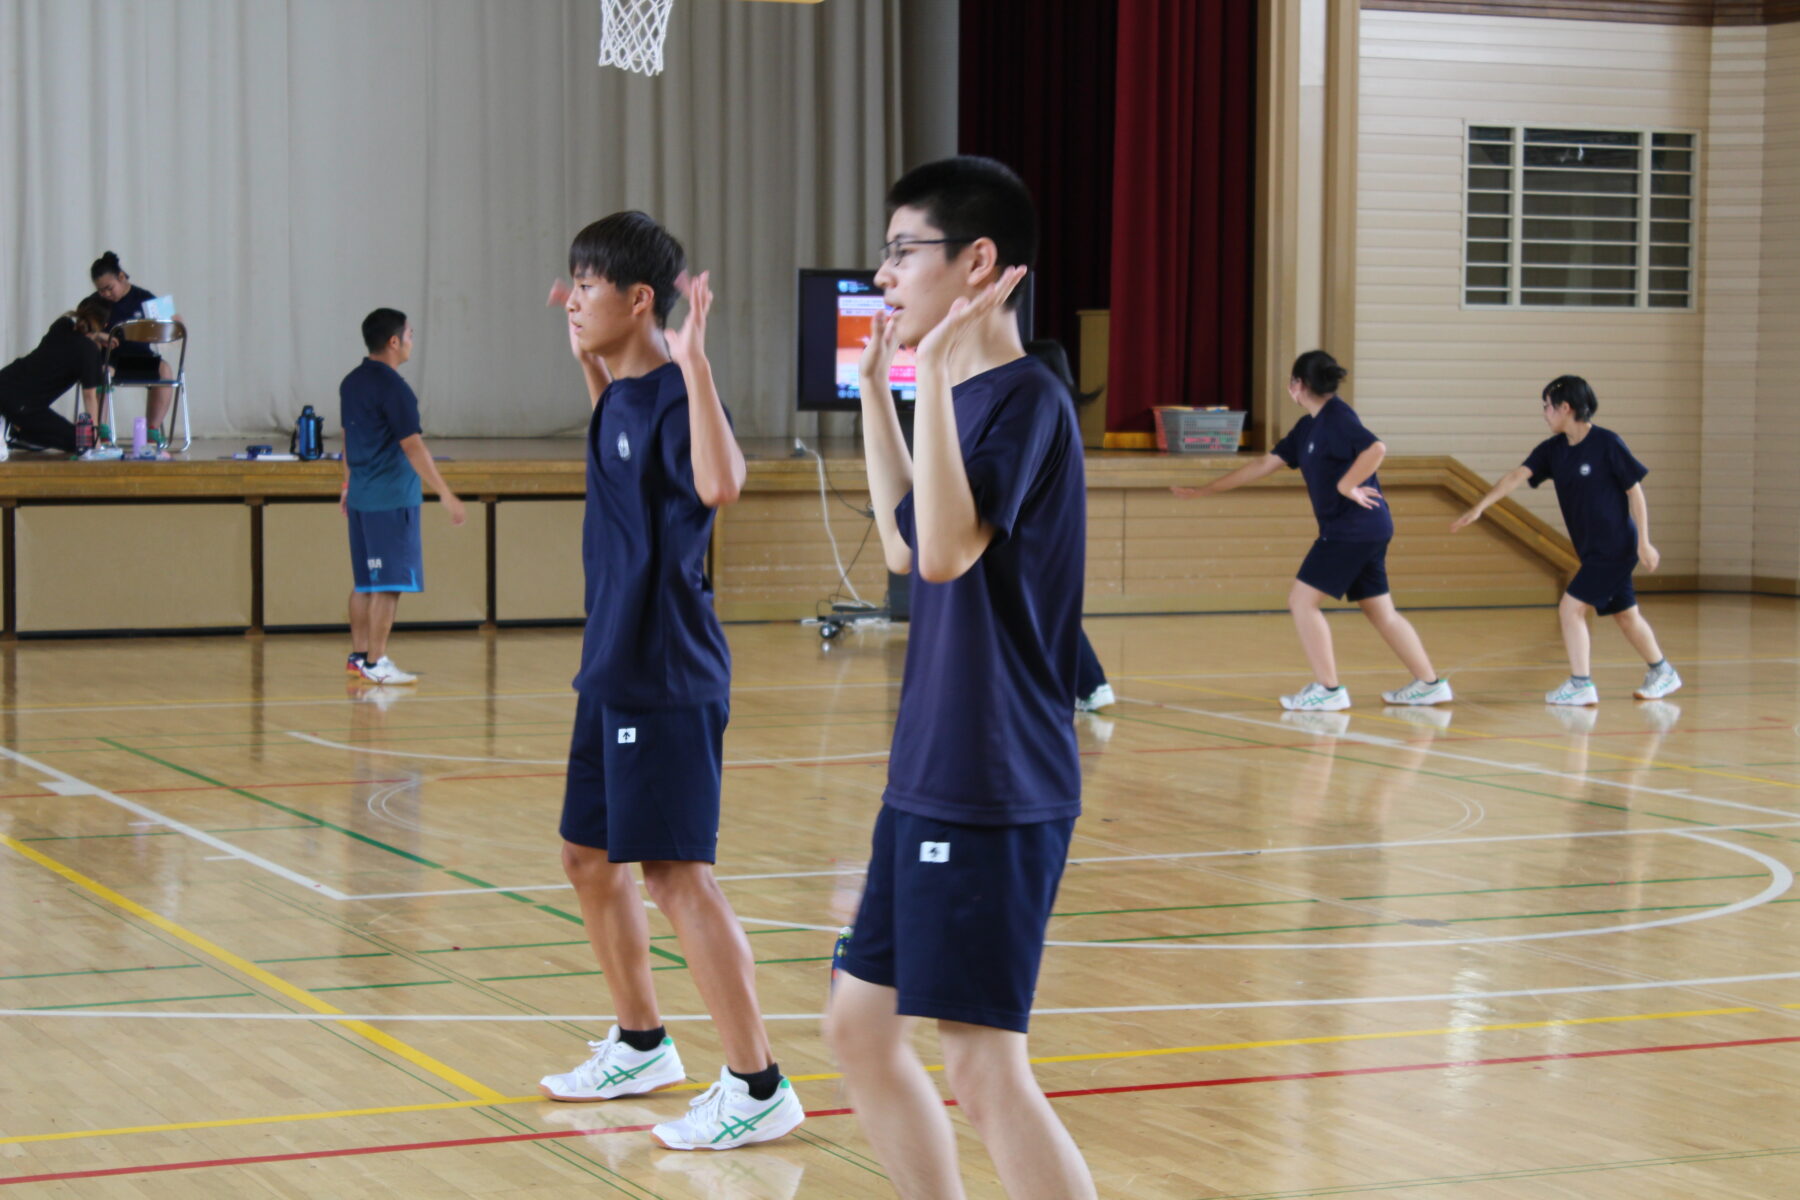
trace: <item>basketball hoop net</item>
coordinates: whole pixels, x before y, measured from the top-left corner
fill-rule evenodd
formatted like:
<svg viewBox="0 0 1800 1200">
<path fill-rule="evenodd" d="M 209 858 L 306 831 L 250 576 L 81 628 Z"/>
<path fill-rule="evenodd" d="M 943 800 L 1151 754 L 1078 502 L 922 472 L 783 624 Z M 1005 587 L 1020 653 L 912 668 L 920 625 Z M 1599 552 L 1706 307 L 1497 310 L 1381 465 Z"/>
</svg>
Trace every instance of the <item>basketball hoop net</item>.
<svg viewBox="0 0 1800 1200">
<path fill-rule="evenodd" d="M 601 19 L 598 66 L 610 66 L 651 76 L 659 75 L 663 68 L 663 45 L 673 0 L 600 0 Z"/>
</svg>

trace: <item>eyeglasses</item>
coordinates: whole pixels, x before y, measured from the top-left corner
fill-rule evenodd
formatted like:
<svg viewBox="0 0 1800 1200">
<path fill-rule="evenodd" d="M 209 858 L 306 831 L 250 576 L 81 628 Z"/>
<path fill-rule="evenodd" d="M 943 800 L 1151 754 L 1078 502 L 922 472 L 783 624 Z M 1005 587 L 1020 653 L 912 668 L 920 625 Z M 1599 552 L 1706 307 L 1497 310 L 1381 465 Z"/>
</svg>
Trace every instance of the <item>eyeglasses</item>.
<svg viewBox="0 0 1800 1200">
<path fill-rule="evenodd" d="M 967 245 L 975 239 L 969 238 L 946 237 L 934 239 L 919 239 L 897 238 L 884 244 L 881 248 L 879 261 L 886 266 L 897 266 L 903 261 L 904 255 L 914 247 L 934 245 Z"/>
</svg>

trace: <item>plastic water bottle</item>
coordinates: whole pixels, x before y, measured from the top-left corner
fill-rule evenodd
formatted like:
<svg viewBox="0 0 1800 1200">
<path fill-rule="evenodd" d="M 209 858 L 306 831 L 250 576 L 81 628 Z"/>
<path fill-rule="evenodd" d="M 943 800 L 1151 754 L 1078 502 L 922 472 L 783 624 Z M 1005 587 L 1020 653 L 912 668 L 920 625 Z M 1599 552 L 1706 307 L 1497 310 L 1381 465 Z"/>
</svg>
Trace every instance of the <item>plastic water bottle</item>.
<svg viewBox="0 0 1800 1200">
<path fill-rule="evenodd" d="M 149 435 L 147 418 L 141 416 L 134 419 L 132 445 L 134 455 L 141 455 L 149 445 Z"/>
<path fill-rule="evenodd" d="M 82 453 L 95 449 L 97 442 L 97 430 L 92 416 L 84 411 L 78 414 L 75 426 L 76 450 Z"/>
<path fill-rule="evenodd" d="M 323 419 L 315 411 L 312 405 L 305 405 L 299 418 L 295 433 L 294 443 L 296 456 L 302 460 L 316 460 L 323 456 Z"/>
</svg>

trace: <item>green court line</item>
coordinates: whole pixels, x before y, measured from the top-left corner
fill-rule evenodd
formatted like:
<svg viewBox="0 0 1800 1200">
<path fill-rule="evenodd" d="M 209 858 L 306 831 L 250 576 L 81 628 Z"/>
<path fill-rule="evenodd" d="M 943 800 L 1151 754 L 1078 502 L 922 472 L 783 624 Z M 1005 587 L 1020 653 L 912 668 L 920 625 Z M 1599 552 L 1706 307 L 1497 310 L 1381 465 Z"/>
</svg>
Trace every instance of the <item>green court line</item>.
<svg viewBox="0 0 1800 1200">
<path fill-rule="evenodd" d="M 146 830 L 123 833 L 116 833 L 77 835 L 63 835 L 25 838 L 19 839 L 25 843 L 68 840 L 81 840 L 107 838 L 127 838 L 165 836 L 185 836 L 178 831 L 170 830 Z M 292 825 L 259 826 L 230 829 L 219 829 L 203 831 L 214 834 L 238 833 L 256 831 L 287 830 L 313 828 L 312 826 Z"/>
<path fill-rule="evenodd" d="M 1603 887 L 1618 887 L 1670 883 L 1725 880 L 1764 877 L 1764 873 L 1747 873 L 1694 877 L 1675 877 L 1660 879 L 1627 880 L 1464 890 L 1353 896 L 1340 897 L 1341 901 L 1356 901 L 1449 896 Z"/>
<path fill-rule="evenodd" d="M 481 946 L 442 947 L 412 950 L 411 953 L 420 954 L 469 953 L 473 952 L 520 949 L 550 948 L 589 945 L 585 938 L 559 941 Z M 750 937 L 768 934 L 822 932 L 801 927 L 786 928 L 768 928 L 743 931 Z M 651 941 L 674 940 L 679 935 L 653 935 Z"/>
<path fill-rule="evenodd" d="M 1739 1151 L 1724 1151 L 1636 1160 L 1588 1163 L 1464 1175 L 1346 1184 L 1280 1192 L 1245 1193 L 1228 1196 L 1211 1196 L 1208 1200 L 1295 1200 L 1370 1192 L 1534 1178 L 1614 1170 L 1668 1167 L 1713 1162 L 1737 1161 L 1800 1154 L 1800 1146 Z"/>
<path fill-rule="evenodd" d="M 243 991 L 239 992 L 207 995 L 135 999 L 104 1002 L 97 1002 L 36 1006 L 30 1006 L 30 1011 L 52 1011 L 66 1009 L 81 1009 L 128 1005 L 151 1004 L 169 1002 L 187 1002 L 218 999 L 237 998 L 265 998 L 260 993 Z"/>
<path fill-rule="evenodd" d="M 453 979 L 441 979 L 385 983 L 375 983 L 355 985 L 340 985 L 321 987 L 309 987 L 308 991 L 316 993 L 380 989 L 420 986 L 428 986 L 454 983 Z"/>
<path fill-rule="evenodd" d="M 1089 939 L 1090 944 L 1217 938 L 1296 932 L 1312 932 L 1362 928 L 1392 927 L 1418 924 L 1416 919 L 1348 924 L 1238 931 L 1221 931 L 1185 934 L 1164 934 L 1125 938 Z M 1503 920 L 1525 920 L 1592 915 L 1613 915 L 1625 913 L 1694 910 L 1721 907 L 1714 904 L 1693 905 L 1662 905 L 1596 910 L 1579 910 L 1551 913 L 1529 914 L 1510 914 L 1434 919 L 1434 923 L 1446 925 Z"/>
<path fill-rule="evenodd" d="M 123 745 L 111 738 L 101 737 L 100 741 L 169 769 L 283 812 L 320 827 L 327 828 L 356 840 L 413 862 L 439 870 L 447 870 L 442 865 L 416 854 L 406 851 L 306 812 L 259 795 L 246 789 L 236 787 L 144 751 Z"/>
<path fill-rule="evenodd" d="M 344 954 L 309 956 L 253 960 L 260 965 L 268 965 L 288 963 L 381 957 L 392 956 L 390 951 L 365 952 Z"/>
<path fill-rule="evenodd" d="M 477 982 L 488 983 L 541 979 L 587 977 L 599 976 L 604 973 L 598 969 L 582 969 L 569 971 L 536 973 L 491 977 L 477 977 Z M 819 962 L 832 960 L 833 955 L 810 956 L 753 960 L 756 965 L 764 965 L 803 962 Z M 685 966 L 686 962 L 679 962 L 665 967 L 653 967 L 654 970 L 674 969 L 678 966 Z"/>
<path fill-rule="evenodd" d="M 583 925 L 582 920 L 579 916 L 547 904 L 535 904 L 534 907 L 577 925 Z M 673 964 L 683 967 L 687 967 L 687 961 L 680 956 L 652 944 L 648 947 L 651 954 L 670 960 Z"/>
<path fill-rule="evenodd" d="M 836 1142 L 810 1129 L 803 1127 L 794 1131 L 793 1135 L 796 1139 L 875 1176 L 885 1181 L 889 1178 L 883 1172 L 859 1155 L 855 1154 Z"/>
<path fill-rule="evenodd" d="M 122 968 L 92 968 L 59 972 L 24 974 L 0 976 L 0 982 L 82 975 L 99 975 L 181 969 L 200 968 L 203 964 L 196 962 Z"/>
</svg>

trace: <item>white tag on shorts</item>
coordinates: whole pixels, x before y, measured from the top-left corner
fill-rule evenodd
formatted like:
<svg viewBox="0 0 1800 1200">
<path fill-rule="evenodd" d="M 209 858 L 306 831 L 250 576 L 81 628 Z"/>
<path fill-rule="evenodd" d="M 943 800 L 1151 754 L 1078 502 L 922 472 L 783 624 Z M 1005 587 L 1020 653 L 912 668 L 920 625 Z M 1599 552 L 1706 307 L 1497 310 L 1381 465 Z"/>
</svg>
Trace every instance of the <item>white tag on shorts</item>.
<svg viewBox="0 0 1800 1200">
<path fill-rule="evenodd" d="M 920 844 L 920 861 L 930 863 L 945 863 L 949 862 L 950 842 L 931 842 L 927 841 Z"/>
<path fill-rule="evenodd" d="M 637 732 L 635 727 L 621 727 L 618 731 L 617 744 L 634 744 L 637 739 Z"/>
</svg>

